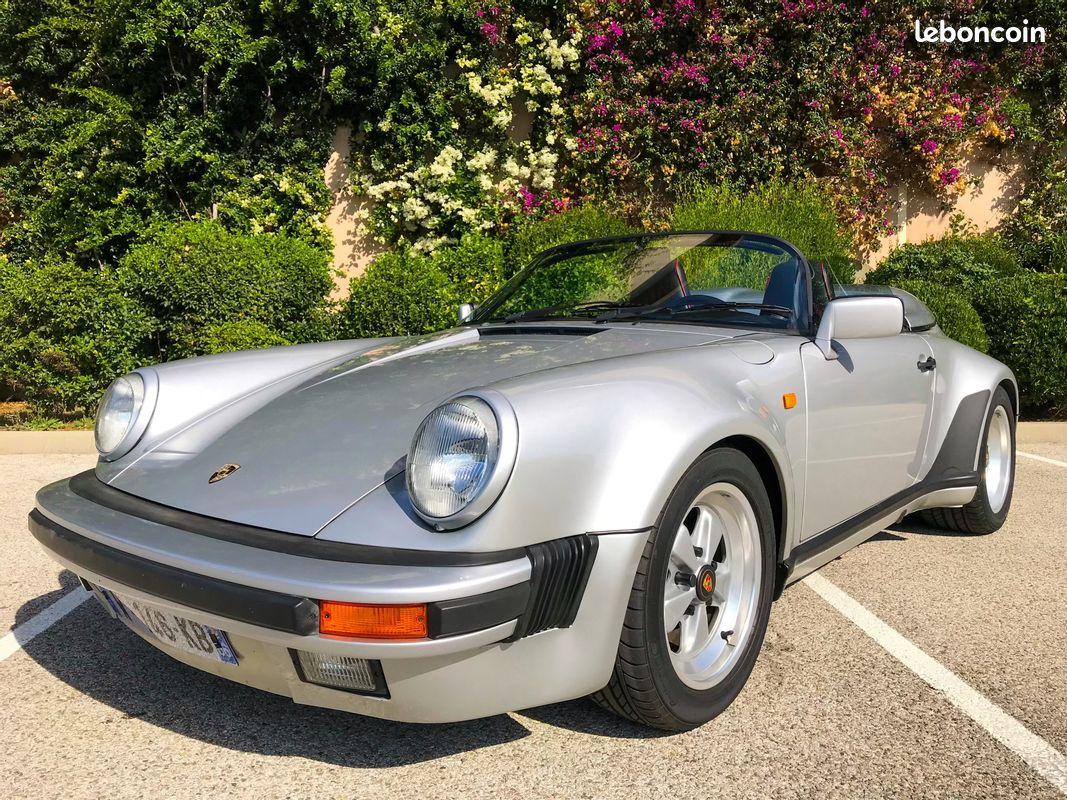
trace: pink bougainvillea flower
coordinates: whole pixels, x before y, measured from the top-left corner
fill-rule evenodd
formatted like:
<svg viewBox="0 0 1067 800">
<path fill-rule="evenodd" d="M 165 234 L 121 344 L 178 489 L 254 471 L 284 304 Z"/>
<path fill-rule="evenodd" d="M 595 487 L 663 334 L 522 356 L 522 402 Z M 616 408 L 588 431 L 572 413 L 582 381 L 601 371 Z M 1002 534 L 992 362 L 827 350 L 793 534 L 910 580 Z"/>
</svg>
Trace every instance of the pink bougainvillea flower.
<svg viewBox="0 0 1067 800">
<path fill-rule="evenodd" d="M 949 113 L 944 115 L 943 121 L 944 127 L 954 130 L 962 130 L 964 123 L 963 117 L 957 113 Z"/>
<path fill-rule="evenodd" d="M 941 185 L 946 186 L 952 185 L 958 181 L 961 175 L 961 171 L 957 168 L 953 167 L 942 170 L 939 177 Z"/>
<path fill-rule="evenodd" d="M 923 153 L 931 154 L 937 151 L 939 145 L 937 141 L 930 139 L 926 139 L 921 145 L 921 149 Z"/>
<path fill-rule="evenodd" d="M 521 186 L 518 191 L 519 197 L 524 211 L 530 211 L 537 207 L 539 203 L 537 195 L 525 186 Z"/>
</svg>

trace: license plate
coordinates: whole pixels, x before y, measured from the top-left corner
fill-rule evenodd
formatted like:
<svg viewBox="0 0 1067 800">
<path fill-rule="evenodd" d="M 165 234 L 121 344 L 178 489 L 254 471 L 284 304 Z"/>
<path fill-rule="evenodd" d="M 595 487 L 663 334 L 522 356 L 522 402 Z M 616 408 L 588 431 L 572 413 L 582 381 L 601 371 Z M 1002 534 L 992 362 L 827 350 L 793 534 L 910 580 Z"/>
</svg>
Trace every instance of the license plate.
<svg viewBox="0 0 1067 800">
<path fill-rule="evenodd" d="M 158 606 L 102 588 L 97 587 L 118 618 L 136 631 L 149 638 L 186 652 L 220 662 L 236 665 L 238 661 L 225 632 L 180 616 Z"/>
</svg>

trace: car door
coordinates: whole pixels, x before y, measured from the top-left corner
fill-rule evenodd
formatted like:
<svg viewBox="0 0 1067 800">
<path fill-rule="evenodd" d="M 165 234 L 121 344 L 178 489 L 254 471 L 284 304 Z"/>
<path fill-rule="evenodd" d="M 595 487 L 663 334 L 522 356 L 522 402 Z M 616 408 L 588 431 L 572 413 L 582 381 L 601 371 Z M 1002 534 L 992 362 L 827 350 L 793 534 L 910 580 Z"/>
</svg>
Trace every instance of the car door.
<svg viewBox="0 0 1067 800">
<path fill-rule="evenodd" d="M 835 340 L 840 358 L 828 361 L 815 343 L 807 342 L 801 346 L 808 420 L 805 496 L 800 539 L 808 539 L 912 485 L 920 477 L 933 412 L 935 369 L 930 369 L 931 347 L 927 339 L 916 333 L 905 332 L 894 336 L 869 339 Z"/>
</svg>

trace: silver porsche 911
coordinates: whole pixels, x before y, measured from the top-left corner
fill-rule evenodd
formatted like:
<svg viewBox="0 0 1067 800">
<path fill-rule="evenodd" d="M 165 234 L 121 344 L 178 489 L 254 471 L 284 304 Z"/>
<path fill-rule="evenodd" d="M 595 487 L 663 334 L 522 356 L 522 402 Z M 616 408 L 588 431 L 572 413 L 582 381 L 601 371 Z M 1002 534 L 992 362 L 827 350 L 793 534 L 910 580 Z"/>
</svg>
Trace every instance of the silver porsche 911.
<svg viewBox="0 0 1067 800">
<path fill-rule="evenodd" d="M 337 342 L 234 353 L 143 368 L 114 381 L 100 405 L 96 428 L 97 468 L 42 488 L 29 521 L 31 532 L 115 616 L 151 643 L 188 665 L 305 703 L 415 723 L 464 720 L 587 695 L 626 718 L 669 731 L 693 728 L 720 713 L 741 692 L 760 650 L 773 601 L 784 588 L 905 515 L 921 511 L 932 525 L 970 533 L 995 532 L 1004 522 L 1012 497 L 1018 398 L 1014 376 L 1004 365 L 946 337 L 925 305 L 901 290 L 836 286 L 827 271 L 778 238 L 750 233 L 702 231 L 617 237 L 574 243 L 544 252 L 479 308 L 463 307 L 458 327 L 428 336 Z"/>
</svg>

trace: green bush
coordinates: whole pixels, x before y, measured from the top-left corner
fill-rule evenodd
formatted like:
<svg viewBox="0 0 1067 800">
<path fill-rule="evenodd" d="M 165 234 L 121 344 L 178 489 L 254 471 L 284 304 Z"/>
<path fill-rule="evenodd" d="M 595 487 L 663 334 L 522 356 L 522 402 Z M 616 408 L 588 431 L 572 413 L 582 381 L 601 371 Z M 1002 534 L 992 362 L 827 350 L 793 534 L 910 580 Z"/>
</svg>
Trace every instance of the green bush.
<svg viewBox="0 0 1067 800">
<path fill-rule="evenodd" d="M 976 289 L 991 281 L 1017 272 L 1020 268 L 1016 256 L 994 235 L 986 234 L 978 236 L 951 236 L 918 244 L 906 244 L 893 250 L 865 279 L 870 284 L 899 286 L 902 281 L 923 280 L 952 286 L 965 297 L 970 297 Z"/>
<path fill-rule="evenodd" d="M 458 304 L 482 302 L 500 286 L 504 269 L 503 243 L 479 233 L 468 233 L 456 244 L 439 248 L 429 255 L 405 247 L 379 255 L 362 276 L 354 281 L 337 321 L 340 335 L 358 338 L 422 334 L 456 325 Z"/>
<path fill-rule="evenodd" d="M 1026 272 L 993 281 L 978 288 L 974 296 L 975 308 L 982 319 L 989 337 L 991 354 L 1011 367 L 1019 381 L 1025 415 L 1045 414 L 1062 415 L 1067 411 L 1067 275 Z"/>
<path fill-rule="evenodd" d="M 509 277 L 529 264 L 533 257 L 542 251 L 558 245 L 594 238 L 621 235 L 636 232 L 622 218 L 600 205 L 587 204 L 570 210 L 540 218 L 531 218 L 517 222 L 509 232 L 505 253 L 506 257 L 506 273 Z"/>
<path fill-rule="evenodd" d="M 268 326 L 260 322 L 252 320 L 237 320 L 206 327 L 196 332 L 192 338 L 182 344 L 186 349 L 203 354 L 216 354 L 228 352 L 286 345 L 291 343 Z"/>
<path fill-rule="evenodd" d="M 131 249 L 120 265 L 119 278 L 129 293 L 140 298 L 161 324 L 160 355 L 164 360 L 200 354 L 201 331 L 224 322 L 243 321 L 261 323 L 279 340 L 300 341 L 307 339 L 309 322 L 322 312 L 331 282 L 326 254 L 302 242 L 282 235 L 234 235 L 213 221 L 162 226 L 151 233 L 145 242 Z"/>
<path fill-rule="evenodd" d="M 155 323 L 142 305 L 125 295 L 111 273 L 87 269 L 59 260 L 13 264 L 0 260 L 0 377 L 39 414 L 65 415 L 80 409 L 91 414 L 104 388 L 114 378 L 148 361 Z"/>
<path fill-rule="evenodd" d="M 612 294 L 619 277 L 619 253 L 587 256 L 579 259 L 570 259 L 558 265 L 544 264 L 496 314 L 502 315 L 516 311 L 580 302 L 601 294 L 606 297 Z M 516 225 L 510 232 L 506 253 L 507 274 L 511 275 L 525 267 L 541 252 L 556 246 L 593 238 L 621 235 L 635 232 L 622 219 L 601 206 L 590 204 L 545 217 L 528 219 Z"/>
<path fill-rule="evenodd" d="M 341 335 L 353 338 L 366 338 L 422 334 L 447 328 L 456 323 L 456 309 L 460 302 L 453 282 L 441 267 L 438 259 L 406 249 L 384 253 L 376 258 L 361 277 L 352 282 L 349 296 L 343 306 L 339 321 Z"/>
<path fill-rule="evenodd" d="M 504 247 L 502 241 L 477 233 L 471 233 L 463 236 L 457 246 L 443 247 L 434 251 L 432 258 L 453 285 L 456 297 L 460 298 L 460 302 L 481 303 L 499 288 L 504 275 Z"/>
<path fill-rule="evenodd" d="M 776 181 L 746 192 L 730 184 L 700 186 L 674 207 L 671 219 L 672 227 L 679 230 L 697 230 L 712 229 L 749 231 L 773 235 L 784 239 L 799 249 L 809 260 L 825 262 L 841 283 L 852 283 L 858 266 L 853 256 L 850 238 L 841 228 L 830 200 L 816 185 L 797 186 Z"/>
<path fill-rule="evenodd" d="M 950 337 L 981 352 L 987 352 L 989 348 L 989 340 L 982 322 L 970 301 L 950 286 L 917 279 L 905 279 L 893 285 L 914 295 L 929 307 L 934 315 L 941 330 Z"/>
</svg>

